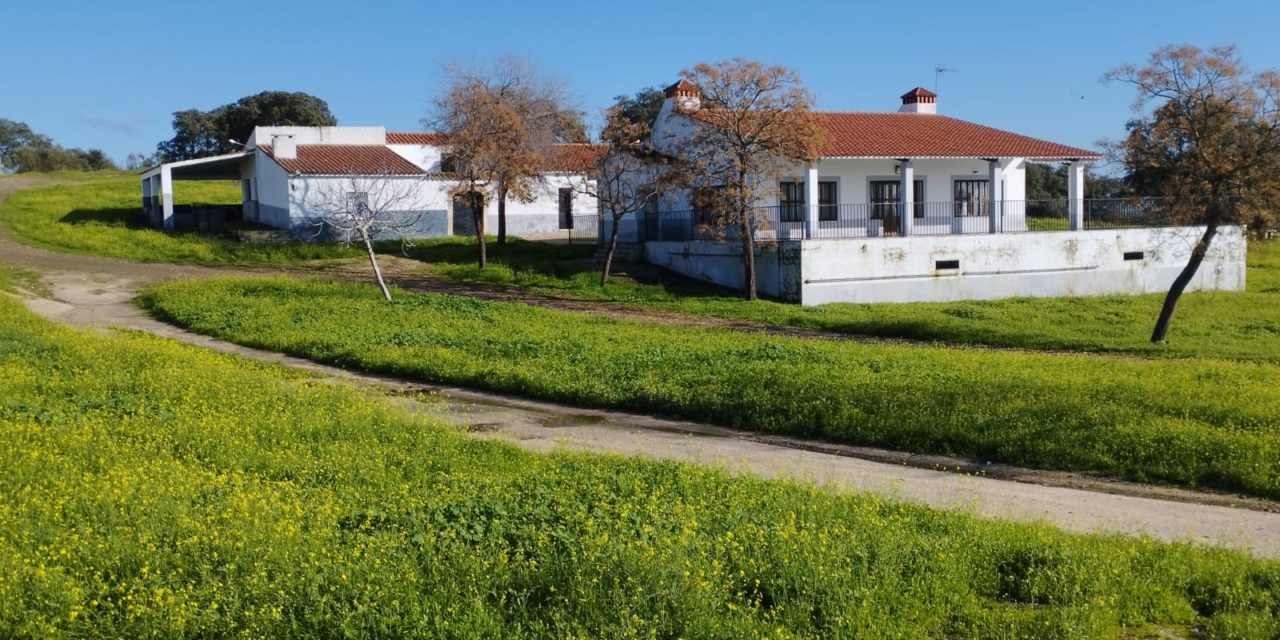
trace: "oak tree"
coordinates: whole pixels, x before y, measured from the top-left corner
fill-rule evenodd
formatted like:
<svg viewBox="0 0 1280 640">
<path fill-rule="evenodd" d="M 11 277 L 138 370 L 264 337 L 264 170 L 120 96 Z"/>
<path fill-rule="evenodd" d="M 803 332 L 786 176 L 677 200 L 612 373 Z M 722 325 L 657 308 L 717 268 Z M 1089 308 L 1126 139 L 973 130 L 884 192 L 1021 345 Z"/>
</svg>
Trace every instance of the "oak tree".
<svg viewBox="0 0 1280 640">
<path fill-rule="evenodd" d="M 567 89 L 568 83 L 560 78 L 544 73 L 529 59 L 506 53 L 488 64 L 472 65 L 449 64 L 445 66 L 445 74 L 450 80 L 450 95 L 455 87 L 469 87 L 472 91 L 486 93 L 486 99 L 495 101 L 516 115 L 523 131 L 523 144 L 517 156 L 490 179 L 497 206 L 497 242 L 504 245 L 507 237 L 506 203 L 509 197 L 529 203 L 533 200 L 540 185 L 542 160 L 550 156 L 554 143 L 587 142 L 588 138 L 582 112 L 574 108 Z M 431 122 L 437 128 L 446 129 L 437 122 Z"/>
<path fill-rule="evenodd" d="M 1193 46 L 1164 46 L 1153 53 L 1145 66 L 1126 65 L 1110 71 L 1104 79 L 1128 83 L 1136 88 L 1135 119 L 1129 123 L 1127 136 L 1113 148 L 1127 169 L 1127 187 L 1142 195 L 1161 197 L 1156 212 L 1171 224 L 1203 224 L 1205 229 L 1193 248 L 1189 260 L 1170 287 L 1151 335 L 1152 342 L 1164 341 L 1178 299 L 1197 272 L 1222 224 L 1271 224 L 1280 201 L 1280 74 L 1273 69 L 1251 74 L 1232 45 L 1202 50 Z"/>
<path fill-rule="evenodd" d="M 574 186 L 574 190 L 596 199 L 602 216 L 608 216 L 611 226 L 600 277 L 601 287 L 607 283 L 616 251 L 619 228 L 623 220 L 657 205 L 665 189 L 679 179 L 679 172 L 674 170 L 675 160 L 672 156 L 657 152 L 650 143 L 651 128 L 648 123 L 634 121 L 624 110 L 614 107 L 607 112 L 607 122 L 602 134 L 606 148 L 592 172 L 578 181 Z"/>
<path fill-rule="evenodd" d="M 524 194 L 528 183 L 513 178 L 536 172 L 541 160 L 532 150 L 521 118 L 503 99 L 482 82 L 476 81 L 455 82 L 435 103 L 437 128 L 446 136 L 445 154 L 449 170 L 457 184 L 457 192 L 473 200 L 471 208 L 476 236 L 478 268 L 484 269 L 487 263 L 483 206 L 476 206 L 486 190 L 504 188 L 506 193 Z"/>
<path fill-rule="evenodd" d="M 682 71 L 681 78 L 697 87 L 701 95 L 700 106 L 686 113 L 695 123 L 688 138 L 672 147 L 695 194 L 695 207 L 706 212 L 710 226 L 723 231 L 734 231 L 741 243 L 746 298 L 753 301 L 757 296 L 755 260 L 756 231 L 768 223 L 761 206 L 773 192 L 779 178 L 794 170 L 795 164 L 815 161 L 820 155 L 828 135 L 811 108 L 813 97 L 801 84 L 797 73 L 785 67 L 737 58 L 712 64 L 703 63 Z"/>
</svg>

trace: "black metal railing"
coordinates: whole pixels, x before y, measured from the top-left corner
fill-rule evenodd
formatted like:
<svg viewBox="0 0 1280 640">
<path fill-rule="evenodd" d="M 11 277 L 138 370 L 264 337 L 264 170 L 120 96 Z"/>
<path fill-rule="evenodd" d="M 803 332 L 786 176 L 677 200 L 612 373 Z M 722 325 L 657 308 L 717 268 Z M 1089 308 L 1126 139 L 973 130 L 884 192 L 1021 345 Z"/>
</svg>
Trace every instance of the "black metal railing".
<svg viewBox="0 0 1280 640">
<path fill-rule="evenodd" d="M 753 208 L 750 212 L 750 225 L 757 239 L 761 241 L 899 236 L 904 235 L 931 236 L 968 234 L 1066 231 L 1070 229 L 1070 201 L 1056 200 L 983 201 L 977 200 L 913 203 L 910 221 L 903 219 L 903 203 L 893 202 L 830 205 L 819 205 L 816 221 L 807 221 L 808 208 L 792 204 Z M 1082 229 L 1095 229 L 1169 226 L 1180 217 L 1174 215 L 1175 202 L 1150 198 L 1083 199 L 1080 203 Z M 695 210 L 673 210 L 647 216 L 640 226 L 643 239 L 649 241 L 680 241 L 737 238 L 741 228 L 733 216 L 714 216 Z M 1178 201 L 1177 207 L 1186 209 L 1187 201 Z"/>
</svg>

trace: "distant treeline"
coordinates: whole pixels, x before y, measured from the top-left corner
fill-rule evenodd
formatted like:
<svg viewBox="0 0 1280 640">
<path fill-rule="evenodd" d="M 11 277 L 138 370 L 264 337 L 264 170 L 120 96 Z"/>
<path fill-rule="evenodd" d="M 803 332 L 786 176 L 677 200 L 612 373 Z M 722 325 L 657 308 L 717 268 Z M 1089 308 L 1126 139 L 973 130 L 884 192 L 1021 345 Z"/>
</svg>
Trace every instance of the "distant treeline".
<svg viewBox="0 0 1280 640">
<path fill-rule="evenodd" d="M 26 123 L 0 118 L 0 172 L 43 172 L 65 170 L 76 170 L 91 171 L 117 168 L 114 162 L 100 149 L 63 148 L 47 136 L 34 132 Z"/>
</svg>

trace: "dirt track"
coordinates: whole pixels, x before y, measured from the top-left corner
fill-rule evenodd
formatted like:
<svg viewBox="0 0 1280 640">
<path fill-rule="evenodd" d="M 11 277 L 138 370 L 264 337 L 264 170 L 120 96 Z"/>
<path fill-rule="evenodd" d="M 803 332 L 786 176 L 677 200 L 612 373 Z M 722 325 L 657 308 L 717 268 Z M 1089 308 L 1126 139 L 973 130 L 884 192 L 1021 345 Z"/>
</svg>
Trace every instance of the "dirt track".
<svg viewBox="0 0 1280 640">
<path fill-rule="evenodd" d="M 1188 540 L 1239 547 L 1261 556 L 1280 556 L 1280 505 L 1265 501 L 1106 481 L 1076 474 L 1050 473 L 1000 466 L 973 465 L 965 461 L 765 436 L 706 425 L 617 412 L 587 410 L 462 389 L 433 386 L 359 374 L 199 336 L 149 318 L 130 303 L 140 286 L 163 279 L 233 273 L 241 270 L 131 262 L 99 257 L 58 254 L 17 243 L 0 234 L 0 261 L 41 272 L 49 297 L 26 296 L 31 309 L 61 322 L 99 329 L 124 326 L 207 347 L 301 368 L 346 383 L 428 392 L 439 402 L 407 402 L 411 409 L 446 417 L 480 437 L 504 439 L 537 452 L 565 448 L 687 461 L 720 466 L 734 472 L 811 481 L 838 488 L 868 491 L 923 504 L 1024 521 L 1044 520 L 1069 530 L 1144 533 L 1163 540 Z M 0 178 L 0 196 L 33 183 Z"/>
</svg>

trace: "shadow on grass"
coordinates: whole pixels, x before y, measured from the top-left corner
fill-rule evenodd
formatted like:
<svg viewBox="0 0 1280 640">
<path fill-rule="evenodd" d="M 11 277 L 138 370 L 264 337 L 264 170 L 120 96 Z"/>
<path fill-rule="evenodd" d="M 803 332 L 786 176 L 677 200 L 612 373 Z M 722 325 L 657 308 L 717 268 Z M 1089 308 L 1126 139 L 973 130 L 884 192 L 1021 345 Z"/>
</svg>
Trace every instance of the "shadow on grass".
<svg viewBox="0 0 1280 640">
<path fill-rule="evenodd" d="M 147 219 L 141 210 L 137 208 L 110 208 L 108 209 L 76 209 L 62 216 L 58 221 L 65 224 L 78 225 L 93 223 L 98 223 L 132 229 L 150 229 Z"/>
<path fill-rule="evenodd" d="M 654 265 L 614 262 L 607 294 L 598 285 L 600 264 L 593 259 L 598 245 L 588 242 L 569 244 L 561 242 L 532 241 L 515 238 L 500 246 L 492 238 L 487 241 L 488 262 L 505 268 L 480 270 L 475 268 L 476 250 L 474 238 L 453 237 L 420 241 L 407 252 L 408 257 L 429 264 L 445 267 L 449 277 L 457 281 L 491 285 L 514 285 L 527 289 L 555 290 L 574 295 L 624 302 L 642 300 L 674 300 L 684 298 L 720 299 L 741 297 L 739 292 L 689 278 Z M 382 250 L 399 252 L 401 248 L 388 246 Z"/>
</svg>

